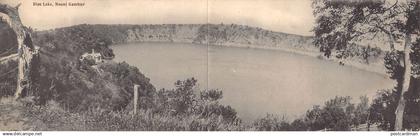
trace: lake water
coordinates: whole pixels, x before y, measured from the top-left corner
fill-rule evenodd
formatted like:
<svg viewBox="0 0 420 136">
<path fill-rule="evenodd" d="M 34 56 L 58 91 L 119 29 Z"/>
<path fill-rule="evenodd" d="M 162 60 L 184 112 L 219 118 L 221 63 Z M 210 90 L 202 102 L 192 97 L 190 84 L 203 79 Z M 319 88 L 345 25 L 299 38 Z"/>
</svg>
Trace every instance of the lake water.
<svg viewBox="0 0 420 136">
<path fill-rule="evenodd" d="M 116 55 L 115 61 L 125 61 L 132 65 L 137 66 L 145 75 L 151 79 L 151 83 L 158 89 L 163 88 L 174 88 L 174 81 L 193 77 L 199 80 L 199 87 L 203 89 L 210 88 L 223 90 L 223 96 L 222 103 L 232 106 L 243 120 L 248 121 L 264 116 L 268 113 L 283 116 L 290 118 L 295 118 L 302 115 L 315 104 L 321 105 L 327 100 L 336 96 L 351 96 L 356 100 L 362 95 L 373 96 L 378 89 L 392 88 L 394 82 L 386 77 L 387 76 L 361 70 L 351 67 L 341 66 L 336 63 L 298 54 L 279 51 L 255 49 L 198 45 L 171 43 L 137 43 L 133 44 L 117 45 L 112 47 Z"/>
</svg>

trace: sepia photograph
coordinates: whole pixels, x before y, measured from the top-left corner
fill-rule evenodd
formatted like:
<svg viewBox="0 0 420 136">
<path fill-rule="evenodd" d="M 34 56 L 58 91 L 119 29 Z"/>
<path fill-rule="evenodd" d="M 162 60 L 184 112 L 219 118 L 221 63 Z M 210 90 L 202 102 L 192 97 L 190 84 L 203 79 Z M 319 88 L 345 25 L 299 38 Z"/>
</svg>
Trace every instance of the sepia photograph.
<svg viewBox="0 0 420 136">
<path fill-rule="evenodd" d="M 386 131 L 388 136 L 419 136 L 420 123 L 420 0 L 415 0 L 0 0 L 0 130 L 3 135 L 42 135 L 36 132 L 61 131 L 136 131 L 182 132 L 199 131 L 259 132 L 264 131 L 298 132 L 305 131 L 326 133 L 330 132 L 353 131 L 371 132 Z"/>
</svg>

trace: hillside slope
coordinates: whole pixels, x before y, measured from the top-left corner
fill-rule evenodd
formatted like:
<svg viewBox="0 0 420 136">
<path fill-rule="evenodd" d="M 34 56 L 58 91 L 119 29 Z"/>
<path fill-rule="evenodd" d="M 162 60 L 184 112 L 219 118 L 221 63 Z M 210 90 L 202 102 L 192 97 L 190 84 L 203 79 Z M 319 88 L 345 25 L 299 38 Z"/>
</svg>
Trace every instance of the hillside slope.
<svg viewBox="0 0 420 136">
<path fill-rule="evenodd" d="M 139 69 L 126 63 L 118 63 L 111 61 L 93 66 L 89 63 L 79 61 L 79 57 L 84 53 L 89 52 L 93 49 L 107 57 L 113 57 L 112 51 L 108 47 L 110 43 L 97 35 L 93 35 L 91 29 L 87 28 L 71 27 L 73 28 L 62 29 L 46 32 L 33 34 L 34 44 L 40 47 L 40 54 L 38 67 L 35 71 L 39 71 L 33 80 L 40 81 L 35 84 L 32 94 L 37 96 L 37 102 L 44 104 L 50 100 L 54 100 L 72 110 L 85 110 L 89 108 L 96 107 L 115 110 L 126 107 L 132 98 L 133 88 L 134 84 L 139 84 L 144 91 L 141 97 L 148 97 L 150 93 L 155 91 L 154 86 L 149 83 L 149 79 L 142 74 Z"/>
</svg>

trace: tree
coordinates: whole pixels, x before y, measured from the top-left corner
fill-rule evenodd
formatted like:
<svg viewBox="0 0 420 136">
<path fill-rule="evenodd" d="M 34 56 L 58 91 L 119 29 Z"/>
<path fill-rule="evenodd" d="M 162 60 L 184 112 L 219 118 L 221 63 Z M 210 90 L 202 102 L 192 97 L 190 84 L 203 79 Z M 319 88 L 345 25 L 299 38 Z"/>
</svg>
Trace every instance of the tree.
<svg viewBox="0 0 420 136">
<path fill-rule="evenodd" d="M 175 82 L 175 89 L 162 89 L 158 91 L 155 97 L 155 106 L 152 108 L 155 113 L 167 114 L 171 116 L 177 116 L 180 118 L 198 117 L 201 119 L 205 119 L 218 118 L 223 123 L 235 125 L 239 125 L 241 121 L 237 116 L 237 112 L 231 107 L 220 104 L 223 94 L 221 90 L 213 89 L 200 91 L 197 85 L 197 80 L 194 78 L 189 78 L 185 80 L 179 80 Z M 197 123 L 201 121 L 195 122 Z"/>
<path fill-rule="evenodd" d="M 395 119 L 395 110 L 397 103 L 395 90 L 381 90 L 377 92 L 377 97 L 373 100 L 371 105 L 369 109 L 369 123 L 375 123 L 379 124 L 379 127 L 385 130 L 389 130 L 393 128 L 395 124 L 394 125 Z"/>
<path fill-rule="evenodd" d="M 23 97 L 26 92 L 30 91 L 33 83 L 30 79 L 32 71 L 32 59 L 38 55 L 37 50 L 32 43 L 31 33 L 22 23 L 19 14 L 18 10 L 21 4 L 18 4 L 15 8 L 5 4 L 0 3 L 0 13 L 4 14 L 10 18 L 7 24 L 9 24 L 13 31 L 16 35 L 17 44 L 19 52 L 18 71 L 17 82 L 17 86 L 15 94 L 16 99 Z"/>
<path fill-rule="evenodd" d="M 417 52 L 412 52 L 412 47 L 419 44 L 414 44 L 413 39 L 418 38 L 420 31 L 420 1 L 416 0 L 389 0 L 381 1 L 377 0 L 361 1 L 354 0 L 350 1 L 330 0 L 313 0 L 312 6 L 314 10 L 314 15 L 316 19 L 316 23 L 314 29 L 315 35 L 314 40 L 314 44 L 319 47 L 325 56 L 329 57 L 334 54 L 340 58 L 347 58 L 346 49 L 350 46 L 356 46 L 373 39 L 382 40 L 384 35 L 388 41 L 390 51 L 387 55 L 385 62 L 392 62 L 392 64 L 388 63 L 387 67 L 393 79 L 397 80 L 397 90 L 399 97 L 398 103 L 395 112 L 395 130 L 403 130 L 403 118 L 406 101 L 404 95 L 412 85 L 411 78 L 417 77 L 413 71 L 417 71 L 412 67 L 419 64 L 418 60 L 413 62 L 412 56 Z M 403 50 L 398 50 L 395 45 L 402 42 Z"/>
<path fill-rule="evenodd" d="M 302 119 L 297 119 L 293 121 L 290 125 L 290 130 L 295 131 L 307 131 L 308 129 L 307 123 L 303 121 L 305 120 Z"/>
</svg>

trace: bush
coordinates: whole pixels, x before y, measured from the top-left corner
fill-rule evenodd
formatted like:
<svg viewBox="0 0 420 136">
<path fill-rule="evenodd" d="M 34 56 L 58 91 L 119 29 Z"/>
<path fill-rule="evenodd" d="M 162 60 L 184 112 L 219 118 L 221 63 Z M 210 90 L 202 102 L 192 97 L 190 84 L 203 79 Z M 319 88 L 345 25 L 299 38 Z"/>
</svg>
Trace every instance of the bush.
<svg viewBox="0 0 420 136">
<path fill-rule="evenodd" d="M 197 80 L 193 78 L 189 79 L 175 82 L 176 88 L 169 90 L 163 89 L 158 92 L 156 98 L 156 105 L 155 112 L 165 113 L 169 113 L 175 116 L 197 116 L 201 118 L 219 117 L 223 119 L 223 122 L 230 124 L 240 124 L 240 120 L 237 116 L 235 110 L 229 106 L 226 106 L 219 104 L 219 101 L 222 97 L 222 91 L 216 90 L 208 90 L 198 91 L 196 87 Z M 201 95 L 195 95 L 199 93 Z"/>
<path fill-rule="evenodd" d="M 100 130 L 106 130 L 110 131 L 117 130 L 139 130 L 154 131 L 158 130 L 162 131 L 166 130 L 171 131 L 205 131 L 228 130 L 239 130 L 243 129 L 240 121 L 235 112 L 231 107 L 218 104 L 218 100 L 222 97 L 221 92 L 216 90 L 200 91 L 201 96 L 195 95 L 195 84 L 198 81 L 192 78 L 182 81 L 175 82 L 176 89 L 167 90 L 162 89 L 154 97 L 154 106 L 147 108 L 141 108 L 138 113 L 134 115 L 131 109 L 127 108 L 120 110 L 109 110 L 98 107 L 90 107 L 86 110 L 80 110 L 76 112 L 69 110 L 64 110 L 60 104 L 54 101 L 50 101 L 44 106 L 31 105 L 25 115 L 33 120 L 34 130 L 87 130 L 91 131 Z"/>
<path fill-rule="evenodd" d="M 256 130 L 269 131 L 305 131 L 310 130 L 314 131 L 323 130 L 328 130 L 339 131 L 350 130 L 355 127 L 361 124 L 367 123 L 368 109 L 368 98 L 365 96 L 360 97 L 362 101 L 355 107 L 353 103 L 350 103 L 351 98 L 347 96 L 348 97 L 336 97 L 333 99 L 327 101 L 323 107 L 315 105 L 312 109 L 308 110 L 304 118 L 300 118 L 296 119 L 290 123 L 285 120 L 272 115 L 268 115 L 265 117 L 256 121 L 252 124 L 252 128 Z"/>
</svg>

